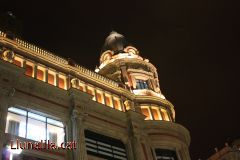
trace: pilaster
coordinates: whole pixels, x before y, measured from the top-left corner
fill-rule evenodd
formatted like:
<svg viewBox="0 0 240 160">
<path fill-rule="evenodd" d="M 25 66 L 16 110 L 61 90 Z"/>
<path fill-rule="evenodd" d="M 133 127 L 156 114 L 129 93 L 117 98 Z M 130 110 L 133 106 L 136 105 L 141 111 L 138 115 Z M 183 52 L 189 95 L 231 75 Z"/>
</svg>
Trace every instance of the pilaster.
<svg viewBox="0 0 240 160">
<path fill-rule="evenodd" d="M 77 109 L 73 109 L 71 118 L 72 124 L 72 140 L 77 142 L 77 149 L 74 150 L 73 153 L 74 160 L 87 160 L 87 155 L 85 142 L 84 127 L 84 121 L 85 117 L 84 113 L 79 112 Z"/>
<path fill-rule="evenodd" d="M 145 155 L 141 141 L 141 121 L 140 121 L 141 119 L 145 118 L 135 112 L 131 110 L 130 110 L 126 112 L 128 115 L 128 128 L 129 138 L 131 146 L 134 159 L 135 160 L 145 160 L 146 155 Z"/>
<path fill-rule="evenodd" d="M 134 157 L 132 147 L 131 141 L 132 140 L 128 139 L 125 145 L 126 147 L 126 149 L 128 157 L 129 160 L 134 160 Z"/>
<path fill-rule="evenodd" d="M 38 64 L 34 63 L 33 72 L 33 76 L 36 80 L 37 76 L 37 65 Z"/>
<path fill-rule="evenodd" d="M 45 73 L 45 80 L 44 80 L 47 84 L 48 82 L 48 68 L 46 68 Z"/>
<path fill-rule="evenodd" d="M 8 97 L 0 95 L 0 103 L 1 101 L 0 108 L 0 157 L 1 159 L 2 155 L 3 146 L 5 142 L 5 132 L 6 124 L 8 109 L 8 103 L 7 101 Z"/>
<path fill-rule="evenodd" d="M 59 75 L 60 74 L 56 73 L 56 86 L 59 87 Z"/>
</svg>

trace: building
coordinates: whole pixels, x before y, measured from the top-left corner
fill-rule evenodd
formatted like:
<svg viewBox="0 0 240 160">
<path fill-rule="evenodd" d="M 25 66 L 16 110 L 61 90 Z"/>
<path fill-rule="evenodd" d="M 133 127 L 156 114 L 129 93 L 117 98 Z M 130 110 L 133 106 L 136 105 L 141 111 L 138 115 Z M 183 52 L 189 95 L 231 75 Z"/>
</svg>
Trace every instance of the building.
<svg viewBox="0 0 240 160">
<path fill-rule="evenodd" d="M 100 58 L 100 66 L 96 68 L 95 72 L 85 68 L 68 59 L 63 58 L 18 38 L 9 35 L 0 31 L 0 51 L 1 55 L 0 66 L 0 135 L 0 155 L 3 159 L 24 160 L 100 160 L 104 159 L 152 160 L 190 160 L 188 148 L 190 143 L 190 136 L 188 130 L 175 122 L 175 115 L 174 106 L 165 98 L 160 89 L 159 80 L 157 70 L 147 59 L 141 57 L 138 50 L 126 43 L 124 36 L 115 32 L 111 32 L 104 44 Z M 31 149 L 27 146 L 42 141 L 42 146 L 46 146 L 49 141 L 57 145 L 52 148 Z M 15 148 L 19 145 L 23 148 L 14 150 L 9 147 Z M 62 146 L 69 149 L 53 149 Z"/>
<path fill-rule="evenodd" d="M 226 142 L 225 147 L 224 147 L 220 150 L 219 151 L 216 147 L 215 150 L 216 152 L 206 160 L 239 160 L 240 158 L 240 139 L 238 139 L 233 142 L 231 146 L 229 146 Z"/>
</svg>

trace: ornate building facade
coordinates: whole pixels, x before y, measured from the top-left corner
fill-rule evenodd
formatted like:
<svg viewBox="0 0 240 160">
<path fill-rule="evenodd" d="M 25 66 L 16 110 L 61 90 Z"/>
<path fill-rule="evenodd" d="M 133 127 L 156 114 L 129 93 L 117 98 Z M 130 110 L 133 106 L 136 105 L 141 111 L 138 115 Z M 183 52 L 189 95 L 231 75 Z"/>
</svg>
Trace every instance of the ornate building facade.
<svg viewBox="0 0 240 160">
<path fill-rule="evenodd" d="M 225 144 L 225 148 L 224 146 L 223 148 L 219 150 L 216 148 L 215 147 L 215 151 L 217 151 L 206 160 L 239 160 L 240 158 L 240 139 L 235 140 L 229 147 L 228 143 Z"/>
<path fill-rule="evenodd" d="M 165 98 L 160 89 L 158 74 L 155 66 L 146 59 L 140 56 L 139 51 L 134 47 L 128 45 L 123 35 L 113 32 L 106 38 L 100 58 L 100 64 L 94 72 L 83 67 L 70 60 L 64 58 L 17 38 L 10 36 L 4 32 L 0 32 L 0 51 L 1 55 L 0 66 L 0 102 L 0 156 L 5 160 L 11 159 L 16 160 L 98 160 L 106 159 L 113 160 L 190 160 L 188 148 L 190 143 L 190 136 L 188 130 L 181 125 L 175 122 L 175 115 L 174 106 Z M 35 144 L 40 141 L 45 145 L 49 141 L 55 144 L 55 148 L 62 146 L 66 149 L 29 149 L 26 144 Z M 22 141 L 21 149 L 10 149 L 17 146 Z"/>
</svg>

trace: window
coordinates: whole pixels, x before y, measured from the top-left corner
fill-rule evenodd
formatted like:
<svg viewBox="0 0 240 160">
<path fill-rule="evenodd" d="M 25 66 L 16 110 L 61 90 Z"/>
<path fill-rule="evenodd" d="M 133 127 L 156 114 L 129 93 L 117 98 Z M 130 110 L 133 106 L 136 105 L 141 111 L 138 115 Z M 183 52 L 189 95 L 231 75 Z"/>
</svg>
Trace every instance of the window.
<svg viewBox="0 0 240 160">
<path fill-rule="evenodd" d="M 114 96 L 113 101 L 115 109 L 117 109 L 121 111 L 122 111 L 121 102 L 120 104 L 120 99 L 115 97 Z"/>
<path fill-rule="evenodd" d="M 47 139 L 51 140 L 49 141 L 51 142 L 53 142 L 56 143 L 59 147 L 63 141 L 64 143 L 64 138 L 65 134 L 64 131 L 64 127 L 62 123 L 58 121 L 48 118 L 47 119 Z"/>
<path fill-rule="evenodd" d="M 27 112 L 22 110 L 16 109 L 15 109 L 11 107 L 10 109 L 9 107 L 9 110 L 7 118 L 6 127 L 6 131 L 4 132 L 9 133 L 10 133 L 10 134 L 22 137 L 25 137 L 26 135 L 26 118 Z"/>
<path fill-rule="evenodd" d="M 94 96 L 93 88 L 89 87 L 87 87 L 87 93 Z"/>
<path fill-rule="evenodd" d="M 85 85 L 84 84 L 80 82 L 79 85 L 79 89 L 84 92 L 86 91 Z"/>
<path fill-rule="evenodd" d="M 64 141 L 65 132 L 64 131 L 64 124 L 59 121 L 49 118 L 30 112 L 20 109 L 14 107 L 10 107 L 8 110 L 7 122 L 6 127 L 6 131 L 4 132 L 14 135 L 33 140 L 38 141 L 45 140 L 49 140 L 59 145 Z"/>
<path fill-rule="evenodd" d="M 101 158 L 105 159 L 114 160 L 127 160 L 127 156 L 124 144 L 119 140 L 114 138 L 108 137 L 94 132 L 87 130 L 85 130 L 85 138 L 87 154 L 90 155 Z"/>
<path fill-rule="evenodd" d="M 145 120 L 160 120 L 171 121 L 170 117 L 167 110 L 164 108 L 163 108 L 156 106 L 147 105 L 145 106 L 141 106 L 142 115 L 143 113 L 146 117 Z"/>
<path fill-rule="evenodd" d="M 158 107 L 151 107 L 152 112 L 154 120 L 162 120 L 162 118 Z"/>
<path fill-rule="evenodd" d="M 136 89 L 148 89 L 149 88 L 147 82 L 143 80 L 137 79 L 136 80 Z"/>
<path fill-rule="evenodd" d="M 43 82 L 44 78 L 44 72 L 42 71 L 43 70 L 37 69 L 37 78 L 38 80 L 42 80 Z"/>
<path fill-rule="evenodd" d="M 21 62 L 15 59 L 14 59 L 13 63 L 18 66 L 21 67 Z"/>
<path fill-rule="evenodd" d="M 52 71 L 49 70 L 48 73 L 48 83 L 52 85 L 55 85 L 56 78 L 56 74 Z"/>
<path fill-rule="evenodd" d="M 113 108 L 113 105 L 112 98 L 110 94 L 105 93 L 105 104 L 108 106 Z"/>
<path fill-rule="evenodd" d="M 66 77 L 62 75 L 59 75 L 58 82 L 58 87 L 64 89 L 66 89 Z"/>
<path fill-rule="evenodd" d="M 97 102 L 104 104 L 104 102 L 103 95 L 101 91 L 96 91 L 96 96 Z"/>
<path fill-rule="evenodd" d="M 84 91 L 83 85 L 82 87 L 80 84 L 79 89 L 82 91 Z"/>
<path fill-rule="evenodd" d="M 20 58 L 16 56 L 15 55 L 13 62 L 13 64 L 18 65 L 16 66 L 22 67 L 22 61 L 24 61 Z"/>
<path fill-rule="evenodd" d="M 87 93 L 93 96 L 94 96 L 93 98 L 94 102 L 96 100 L 94 90 L 94 88 L 87 86 Z"/>
<path fill-rule="evenodd" d="M 170 118 L 169 117 L 166 109 L 162 109 L 161 107 L 161 111 L 163 119 L 163 120 L 168 121 L 170 121 Z"/>
<path fill-rule="evenodd" d="M 33 64 L 27 62 L 26 64 L 26 68 L 25 73 L 27 76 L 33 77 L 34 75 L 33 68 Z"/>
<path fill-rule="evenodd" d="M 152 118 L 149 107 L 147 106 L 142 106 L 141 109 L 142 113 L 146 116 L 145 120 L 152 120 Z"/>
<path fill-rule="evenodd" d="M 46 128 L 45 126 L 46 122 L 46 118 L 30 112 L 28 112 L 27 130 L 27 134 L 26 138 L 29 139 L 37 141 L 45 140 L 46 138 Z"/>
<path fill-rule="evenodd" d="M 172 150 L 162 149 L 155 149 L 156 157 L 157 160 L 178 160 L 177 157 L 176 152 Z"/>
<path fill-rule="evenodd" d="M 43 67 L 39 66 L 37 68 L 37 79 L 43 81 L 45 81 L 45 74 L 44 76 L 45 72 L 44 73 L 45 69 Z"/>
</svg>

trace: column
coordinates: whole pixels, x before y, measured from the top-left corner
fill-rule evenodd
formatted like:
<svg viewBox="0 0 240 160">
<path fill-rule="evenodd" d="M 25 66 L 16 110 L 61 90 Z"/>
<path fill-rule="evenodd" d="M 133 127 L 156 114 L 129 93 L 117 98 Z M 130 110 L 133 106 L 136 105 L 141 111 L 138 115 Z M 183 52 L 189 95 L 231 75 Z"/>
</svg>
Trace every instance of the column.
<svg viewBox="0 0 240 160">
<path fill-rule="evenodd" d="M 74 109 L 72 113 L 71 119 L 72 121 L 72 140 L 77 142 L 77 149 L 75 149 L 73 154 L 74 160 L 86 160 L 87 158 L 86 146 L 85 141 L 84 128 L 84 124 L 83 122 L 85 117 L 84 113 L 80 113 L 78 110 Z"/>
</svg>

